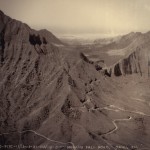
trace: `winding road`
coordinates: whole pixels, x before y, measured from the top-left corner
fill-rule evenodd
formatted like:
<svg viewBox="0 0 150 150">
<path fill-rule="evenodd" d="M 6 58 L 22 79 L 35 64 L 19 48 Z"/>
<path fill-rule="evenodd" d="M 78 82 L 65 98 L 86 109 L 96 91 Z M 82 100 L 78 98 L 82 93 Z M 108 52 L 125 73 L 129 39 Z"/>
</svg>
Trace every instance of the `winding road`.
<svg viewBox="0 0 150 150">
<path fill-rule="evenodd" d="M 71 144 L 73 148 L 73 150 L 76 150 L 76 148 L 74 144 L 75 143 L 69 142 L 65 143 L 60 141 L 53 140 L 37 132 L 33 130 L 26 130 L 24 131 L 19 131 L 8 133 L 4 133 L 0 134 L 1 135 L 8 135 L 16 133 L 22 134 L 28 132 L 34 133 L 34 134 L 39 136 L 51 142 L 52 142 L 64 145 Z"/>
<path fill-rule="evenodd" d="M 117 130 L 118 130 L 118 126 L 117 126 L 116 122 L 123 121 L 128 121 L 132 119 L 132 117 L 128 117 L 130 118 L 120 119 L 116 119 L 111 122 L 114 124 L 115 128 L 110 131 L 108 131 L 108 132 L 101 135 L 102 136 L 103 135 L 107 135 L 111 134 Z"/>
<path fill-rule="evenodd" d="M 145 116 L 150 117 L 150 115 L 148 114 L 142 113 L 144 112 L 136 111 L 126 110 L 117 106 L 111 105 L 108 107 L 112 108 L 117 109 L 121 111 L 132 113 L 133 113 Z"/>
</svg>

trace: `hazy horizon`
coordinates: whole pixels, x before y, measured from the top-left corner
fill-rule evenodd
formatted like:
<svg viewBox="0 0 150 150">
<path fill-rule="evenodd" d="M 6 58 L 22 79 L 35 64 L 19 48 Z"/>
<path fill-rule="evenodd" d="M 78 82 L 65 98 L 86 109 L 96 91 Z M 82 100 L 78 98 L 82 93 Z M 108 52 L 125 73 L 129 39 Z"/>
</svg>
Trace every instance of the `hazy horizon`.
<svg viewBox="0 0 150 150">
<path fill-rule="evenodd" d="M 28 24 L 28 25 L 37 30 L 42 29 L 47 29 L 57 35 L 75 35 L 94 34 L 115 36 L 116 35 L 123 34 L 131 32 L 146 32 L 150 30 L 150 1 L 146 0 L 125 0 L 127 1 L 121 0 L 54 0 L 56 1 L 50 0 L 23 0 L 25 1 L 15 0 L 11 1 L 7 0 L 0 0 L 0 9 L 7 15 L 13 18 L 21 21 Z"/>
</svg>

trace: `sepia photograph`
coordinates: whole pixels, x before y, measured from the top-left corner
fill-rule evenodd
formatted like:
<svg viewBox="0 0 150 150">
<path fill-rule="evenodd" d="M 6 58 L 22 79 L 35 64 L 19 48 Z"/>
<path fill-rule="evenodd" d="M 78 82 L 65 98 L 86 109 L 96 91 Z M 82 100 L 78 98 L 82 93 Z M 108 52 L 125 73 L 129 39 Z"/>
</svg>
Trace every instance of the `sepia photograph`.
<svg viewBox="0 0 150 150">
<path fill-rule="evenodd" d="M 0 150 L 150 150 L 150 0 L 0 0 Z"/>
</svg>

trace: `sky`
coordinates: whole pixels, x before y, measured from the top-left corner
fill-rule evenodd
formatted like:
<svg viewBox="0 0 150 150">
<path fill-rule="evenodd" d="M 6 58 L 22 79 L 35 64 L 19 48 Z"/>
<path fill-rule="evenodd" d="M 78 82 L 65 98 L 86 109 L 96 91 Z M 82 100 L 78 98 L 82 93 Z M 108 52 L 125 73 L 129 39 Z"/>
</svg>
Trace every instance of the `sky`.
<svg viewBox="0 0 150 150">
<path fill-rule="evenodd" d="M 0 0 L 0 9 L 7 15 L 13 18 L 21 21 L 26 23 L 33 28 L 38 30 L 41 29 L 47 29 L 56 34 L 112 34 L 110 35 L 128 33 L 132 31 L 146 32 L 150 30 L 150 0 Z"/>
</svg>

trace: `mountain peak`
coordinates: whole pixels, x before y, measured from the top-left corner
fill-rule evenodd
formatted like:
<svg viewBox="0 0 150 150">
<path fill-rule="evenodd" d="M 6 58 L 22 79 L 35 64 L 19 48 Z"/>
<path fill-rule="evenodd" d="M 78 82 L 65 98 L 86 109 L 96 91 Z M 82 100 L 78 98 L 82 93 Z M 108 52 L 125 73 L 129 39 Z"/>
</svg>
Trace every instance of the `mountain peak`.
<svg viewBox="0 0 150 150">
<path fill-rule="evenodd" d="M 30 28 L 27 24 L 23 23 L 22 22 L 11 18 L 7 16 L 0 10 L 0 32 L 3 31 L 8 34 L 6 35 L 9 36 L 9 40 L 4 42 L 12 43 L 12 41 L 16 43 L 17 41 L 21 41 L 22 40 L 31 44 L 31 41 L 30 41 L 32 38 L 32 42 L 36 45 L 37 43 L 41 43 L 41 44 L 43 43 L 39 41 L 43 41 L 44 38 L 44 43 L 55 44 L 62 44 L 62 42 L 56 37 L 52 33 L 45 29 L 39 30 L 41 31 L 37 31 L 35 30 Z M 38 42 L 36 41 L 38 38 Z M 7 37 L 6 39 L 8 39 Z"/>
<path fill-rule="evenodd" d="M 3 11 L 0 10 L 0 15 L 4 15 Z"/>
</svg>

